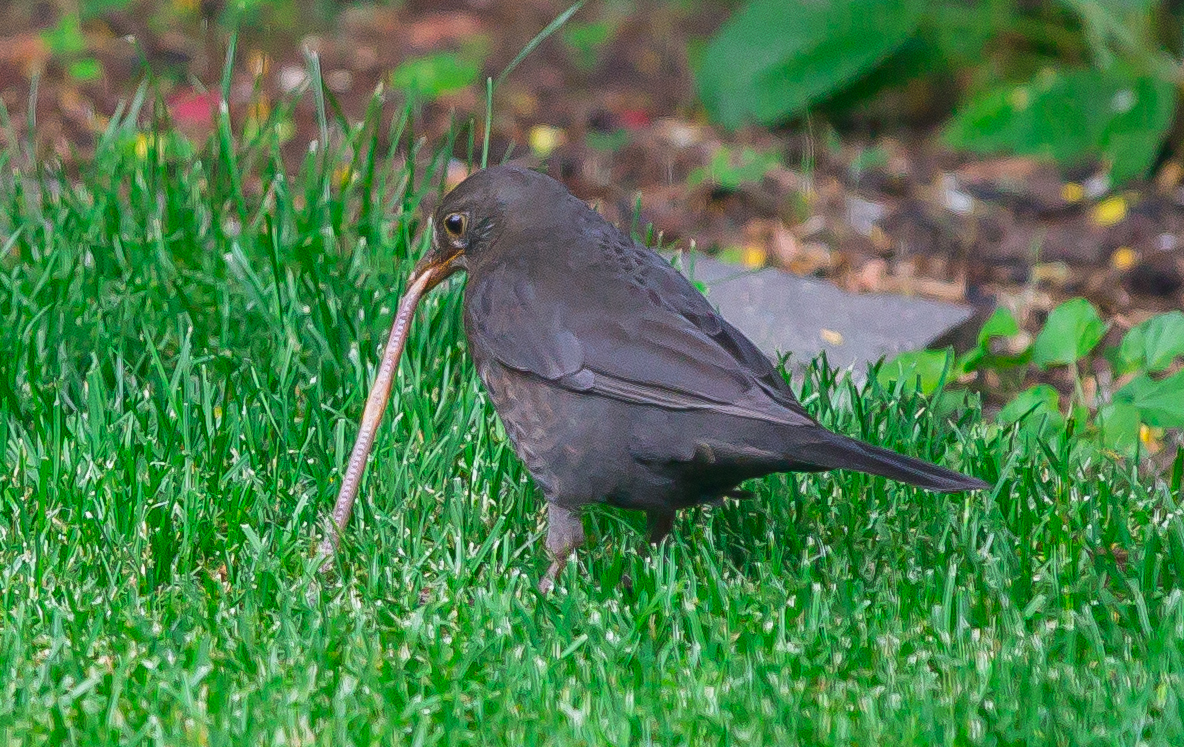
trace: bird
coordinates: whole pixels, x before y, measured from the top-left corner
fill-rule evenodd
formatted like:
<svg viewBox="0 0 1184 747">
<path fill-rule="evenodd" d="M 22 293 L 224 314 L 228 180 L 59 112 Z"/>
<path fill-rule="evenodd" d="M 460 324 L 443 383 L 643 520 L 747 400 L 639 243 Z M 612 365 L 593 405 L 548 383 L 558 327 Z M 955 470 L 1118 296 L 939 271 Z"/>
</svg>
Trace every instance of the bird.
<svg viewBox="0 0 1184 747">
<path fill-rule="evenodd" d="M 464 271 L 463 326 L 474 367 L 515 451 L 542 492 L 547 508 L 546 550 L 551 561 L 538 589 L 549 592 L 571 555 L 585 542 L 581 510 L 594 503 L 645 512 L 649 542 L 661 543 L 671 531 L 678 510 L 735 496 L 742 482 L 774 473 L 856 470 L 939 492 L 972 491 L 990 487 L 983 480 L 828 430 L 807 412 L 773 362 L 715 310 L 695 286 L 658 253 L 630 238 L 550 176 L 511 164 L 478 170 L 444 196 L 431 218 L 431 245 L 411 274 L 341 490 L 324 550 L 332 552 L 348 518 L 411 317 L 420 297 L 454 273 Z"/>
</svg>

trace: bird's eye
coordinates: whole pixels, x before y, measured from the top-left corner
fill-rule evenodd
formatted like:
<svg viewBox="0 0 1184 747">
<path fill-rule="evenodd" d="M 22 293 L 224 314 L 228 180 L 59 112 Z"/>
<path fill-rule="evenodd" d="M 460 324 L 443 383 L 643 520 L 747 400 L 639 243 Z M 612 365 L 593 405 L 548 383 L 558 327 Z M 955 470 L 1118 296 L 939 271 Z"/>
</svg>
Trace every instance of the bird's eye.
<svg viewBox="0 0 1184 747">
<path fill-rule="evenodd" d="M 451 213 L 444 219 L 443 224 L 446 232 L 453 237 L 460 237 L 464 232 L 467 226 L 467 219 L 463 214 L 457 213 Z"/>
</svg>

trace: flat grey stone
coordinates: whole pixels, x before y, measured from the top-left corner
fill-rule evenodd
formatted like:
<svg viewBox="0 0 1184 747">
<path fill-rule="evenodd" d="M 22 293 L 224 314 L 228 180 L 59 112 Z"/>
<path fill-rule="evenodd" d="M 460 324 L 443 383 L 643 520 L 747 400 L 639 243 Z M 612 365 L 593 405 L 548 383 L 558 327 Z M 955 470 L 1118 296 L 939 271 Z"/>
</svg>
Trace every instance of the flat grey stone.
<svg viewBox="0 0 1184 747">
<path fill-rule="evenodd" d="M 780 354 L 792 354 L 792 366 L 799 370 L 824 350 L 832 367 L 849 369 L 857 380 L 863 380 L 868 364 L 903 352 L 922 348 L 970 319 L 974 310 L 968 306 L 886 294 L 851 294 L 823 280 L 799 277 L 775 268 L 750 269 L 720 262 L 702 255 L 683 253 L 680 265 L 685 275 L 707 286 L 706 297 L 730 323 L 736 326 L 775 361 Z"/>
</svg>

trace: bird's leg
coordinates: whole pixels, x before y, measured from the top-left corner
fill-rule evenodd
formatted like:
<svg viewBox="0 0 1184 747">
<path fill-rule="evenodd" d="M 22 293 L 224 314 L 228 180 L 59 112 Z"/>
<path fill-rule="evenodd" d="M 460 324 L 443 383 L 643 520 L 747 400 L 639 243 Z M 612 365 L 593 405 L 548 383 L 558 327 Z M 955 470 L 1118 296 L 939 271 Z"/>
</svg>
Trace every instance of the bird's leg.
<svg viewBox="0 0 1184 747">
<path fill-rule="evenodd" d="M 646 512 L 648 541 L 653 548 L 657 548 L 671 532 L 675 517 L 675 511 L 651 510 Z M 626 592 L 631 594 L 633 590 L 633 583 L 630 574 L 623 573 L 620 580 L 621 586 Z M 649 557 L 651 550 L 647 548 L 643 548 L 639 553 L 644 557 Z"/>
<path fill-rule="evenodd" d="M 646 512 L 647 520 L 648 539 L 651 544 L 658 545 L 668 536 L 672 529 L 675 517 L 675 512 L 671 511 L 652 510 Z"/>
<path fill-rule="evenodd" d="M 558 576 L 573 551 L 584 543 L 585 536 L 581 518 L 578 512 L 552 503 L 548 503 L 548 530 L 546 546 L 552 561 L 545 575 L 538 583 L 540 592 L 547 593 L 553 589 Z"/>
</svg>

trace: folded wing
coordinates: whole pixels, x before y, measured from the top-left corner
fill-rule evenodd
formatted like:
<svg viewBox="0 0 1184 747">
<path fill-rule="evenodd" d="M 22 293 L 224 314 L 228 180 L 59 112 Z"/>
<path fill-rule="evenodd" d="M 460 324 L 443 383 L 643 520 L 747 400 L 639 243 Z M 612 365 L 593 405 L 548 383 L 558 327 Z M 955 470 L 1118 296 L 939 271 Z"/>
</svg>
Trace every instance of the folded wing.
<svg viewBox="0 0 1184 747">
<path fill-rule="evenodd" d="M 582 257 L 566 276 L 551 267 L 541 273 L 526 263 L 498 268 L 469 284 L 467 305 L 480 312 L 468 316 L 468 330 L 475 342 L 506 366 L 550 380 L 573 391 L 586 391 L 628 402 L 678 410 L 708 409 L 741 417 L 789 425 L 814 425 L 772 363 L 737 329 L 723 320 L 690 282 L 656 254 L 617 234 L 607 238 L 600 254 L 592 258 Z"/>
</svg>

